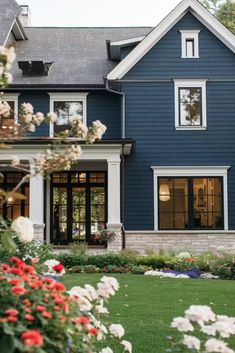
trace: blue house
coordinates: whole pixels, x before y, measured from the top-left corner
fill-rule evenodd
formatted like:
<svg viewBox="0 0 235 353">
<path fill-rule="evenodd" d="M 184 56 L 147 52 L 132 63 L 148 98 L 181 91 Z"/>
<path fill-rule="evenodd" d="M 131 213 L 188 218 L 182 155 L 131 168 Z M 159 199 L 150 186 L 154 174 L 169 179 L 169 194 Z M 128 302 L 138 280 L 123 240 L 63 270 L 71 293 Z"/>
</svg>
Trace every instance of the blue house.
<svg viewBox="0 0 235 353">
<path fill-rule="evenodd" d="M 66 130 L 73 115 L 79 113 L 88 125 L 97 118 L 109 127 L 102 140 L 92 145 L 81 144 L 83 151 L 81 159 L 69 172 L 54 173 L 49 180 L 39 177 L 31 178 L 30 182 L 22 186 L 21 191 L 27 196 L 27 200 L 18 202 L 11 200 L 1 209 L 4 216 L 14 218 L 20 215 L 29 216 L 34 223 L 36 236 L 49 242 L 62 245 L 75 241 L 95 242 L 94 234 L 104 226 L 116 232 L 116 239 L 107 245 L 109 250 L 120 250 L 124 248 L 141 251 L 163 248 L 201 252 L 215 249 L 219 246 L 232 247 L 235 243 L 235 36 L 230 32 L 196 0 L 183 0 L 156 28 L 42 28 L 29 26 L 30 15 L 28 7 L 21 8 L 12 0 L 0 0 L 0 41 L 3 46 L 16 46 L 17 58 L 12 70 L 14 81 L 3 93 L 15 113 L 8 120 L 7 125 L 14 123 L 21 102 L 31 102 L 37 111 L 43 112 L 54 111 L 59 115 L 55 126 L 42 125 L 32 136 L 16 142 L 0 156 L 1 161 L 9 161 L 9 155 L 16 154 L 23 160 L 28 160 L 45 149 L 53 139 L 56 132 Z M 6 168 L 2 188 L 12 188 L 21 177 L 20 173 Z"/>
</svg>

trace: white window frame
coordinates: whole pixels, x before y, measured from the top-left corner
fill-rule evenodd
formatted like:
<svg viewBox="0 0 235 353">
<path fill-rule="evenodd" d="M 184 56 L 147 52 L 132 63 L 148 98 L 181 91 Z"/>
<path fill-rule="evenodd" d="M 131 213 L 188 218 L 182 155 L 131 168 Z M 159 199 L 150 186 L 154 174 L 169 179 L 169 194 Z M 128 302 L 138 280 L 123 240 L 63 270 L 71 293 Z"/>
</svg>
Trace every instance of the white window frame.
<svg viewBox="0 0 235 353">
<path fill-rule="evenodd" d="M 206 130 L 207 126 L 207 112 L 206 91 L 206 87 L 207 79 L 174 79 L 174 85 L 175 107 L 175 129 L 178 130 Z M 192 126 L 194 125 L 188 126 L 181 126 L 180 123 L 179 101 L 179 100 L 179 88 L 201 88 L 202 110 L 202 125 L 198 126 Z"/>
<path fill-rule="evenodd" d="M 181 58 L 194 59 L 200 58 L 199 57 L 199 36 L 200 30 L 180 30 L 181 36 Z M 190 56 L 191 55 L 187 55 L 187 46 L 186 44 L 187 40 L 193 40 L 194 44 L 194 55 Z"/>
<path fill-rule="evenodd" d="M 87 98 L 88 92 L 82 92 L 72 93 L 66 92 L 62 93 L 52 92 L 48 92 L 48 93 L 50 97 L 50 112 L 54 112 L 54 102 L 64 102 L 62 101 L 68 102 L 81 101 L 83 104 L 83 124 L 87 125 Z M 54 136 L 54 124 L 50 123 L 50 137 L 53 138 Z"/>
<path fill-rule="evenodd" d="M 158 206 L 158 199 L 159 195 L 158 186 L 158 178 L 161 177 L 223 177 L 223 190 L 224 224 L 224 230 L 228 230 L 228 182 L 227 173 L 230 166 L 177 166 L 152 166 L 153 171 L 154 193 L 154 230 L 159 231 Z M 187 233 L 192 232 L 192 230 L 186 230 L 188 229 L 179 231 Z M 197 233 L 201 232 L 205 233 L 205 230 L 196 230 Z M 215 230 L 206 230 L 206 232 L 215 232 Z M 173 233 L 178 230 L 172 230 Z M 166 232 L 171 232 L 170 230 Z"/>
<path fill-rule="evenodd" d="M 4 93 L 2 97 L 2 100 L 5 101 L 13 101 L 14 103 L 14 119 L 17 124 L 18 122 L 18 114 L 19 110 L 18 103 L 18 98 L 20 94 L 21 93 Z"/>
</svg>

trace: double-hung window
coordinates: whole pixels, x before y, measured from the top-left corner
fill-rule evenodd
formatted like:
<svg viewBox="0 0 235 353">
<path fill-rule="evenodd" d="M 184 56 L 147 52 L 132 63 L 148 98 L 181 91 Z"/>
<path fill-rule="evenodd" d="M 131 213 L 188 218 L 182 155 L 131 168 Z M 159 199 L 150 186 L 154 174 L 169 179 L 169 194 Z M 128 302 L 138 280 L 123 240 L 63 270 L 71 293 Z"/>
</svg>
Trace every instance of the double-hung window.
<svg viewBox="0 0 235 353">
<path fill-rule="evenodd" d="M 83 93 L 49 93 L 50 97 L 50 111 L 57 113 L 57 120 L 55 124 L 51 124 L 50 131 L 50 136 L 53 137 L 57 134 L 63 131 L 70 129 L 72 121 L 75 116 L 80 116 L 84 124 L 86 124 L 87 98 L 88 93 L 81 92 Z"/>
<path fill-rule="evenodd" d="M 206 97 L 206 80 L 196 80 L 186 79 L 184 80 L 174 80 L 175 88 L 175 128 L 185 130 L 201 130 L 206 129 L 207 125 Z"/>
</svg>

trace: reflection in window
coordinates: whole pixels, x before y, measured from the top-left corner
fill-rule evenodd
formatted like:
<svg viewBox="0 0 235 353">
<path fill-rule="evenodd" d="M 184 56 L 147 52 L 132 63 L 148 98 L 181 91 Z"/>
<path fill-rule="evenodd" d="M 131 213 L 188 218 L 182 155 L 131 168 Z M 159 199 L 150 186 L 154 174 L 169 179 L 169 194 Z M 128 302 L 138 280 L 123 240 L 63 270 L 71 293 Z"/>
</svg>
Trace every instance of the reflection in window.
<svg viewBox="0 0 235 353">
<path fill-rule="evenodd" d="M 159 207 L 160 229 L 223 229 L 223 202 L 222 179 L 218 177 L 211 178 L 207 177 L 205 178 L 159 178 Z"/>
<path fill-rule="evenodd" d="M 0 121 L 0 128 L 6 133 L 11 133 L 14 127 L 15 121 L 15 102 L 13 101 L 7 101 L 7 102 L 11 109 L 10 114 L 8 117 L 2 117 Z"/>
<path fill-rule="evenodd" d="M 17 190 L 27 198 L 24 200 L 20 200 L 14 197 L 14 195 L 9 195 L 7 201 L 2 206 L 3 196 L 0 201 L 1 203 L 0 213 L 4 219 L 13 220 L 20 216 L 29 217 L 29 183 L 25 183 Z M 0 180 L 0 189 L 7 191 L 12 191 L 23 177 L 23 173 L 17 172 L 0 172 L 4 176 Z"/>
<path fill-rule="evenodd" d="M 180 126 L 198 126 L 202 125 L 202 112 L 201 114 L 202 108 L 202 103 L 201 88 L 185 88 L 181 87 L 183 88 L 179 88 L 179 108 Z"/>
<path fill-rule="evenodd" d="M 58 133 L 62 131 L 64 131 L 71 128 L 71 123 L 73 119 L 73 117 L 78 115 L 83 116 L 83 102 L 81 101 L 55 101 L 54 104 L 54 111 L 57 115 L 57 120 L 54 126 L 54 133 Z"/>
</svg>

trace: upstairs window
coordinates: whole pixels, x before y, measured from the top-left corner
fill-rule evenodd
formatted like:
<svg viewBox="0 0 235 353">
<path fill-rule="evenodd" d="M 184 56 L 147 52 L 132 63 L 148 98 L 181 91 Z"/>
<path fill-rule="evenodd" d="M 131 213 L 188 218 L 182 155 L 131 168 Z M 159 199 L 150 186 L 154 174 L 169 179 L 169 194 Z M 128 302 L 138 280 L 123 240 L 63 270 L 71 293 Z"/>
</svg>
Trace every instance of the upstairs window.
<svg viewBox="0 0 235 353">
<path fill-rule="evenodd" d="M 199 34 L 200 30 L 181 30 L 181 57 L 184 58 L 199 58 Z"/>
<path fill-rule="evenodd" d="M 86 124 L 86 107 L 87 93 L 69 93 L 71 94 L 65 93 L 49 93 L 50 97 L 50 111 L 57 113 L 57 120 L 55 124 L 51 124 L 50 132 L 50 136 L 53 137 L 57 134 L 63 131 L 70 129 L 72 121 L 75 116 L 81 116 L 84 124 Z"/>
<path fill-rule="evenodd" d="M 206 129 L 207 125 L 206 110 L 206 80 L 175 80 L 175 125 L 176 129 Z"/>
<path fill-rule="evenodd" d="M 6 132 L 4 133 L 11 133 L 14 127 L 14 125 L 18 120 L 18 98 L 19 94 L 15 94 L 4 94 L 2 98 L 2 100 L 7 102 L 11 109 L 10 114 L 8 117 L 5 117 L 1 119 L 0 128 Z"/>
</svg>

